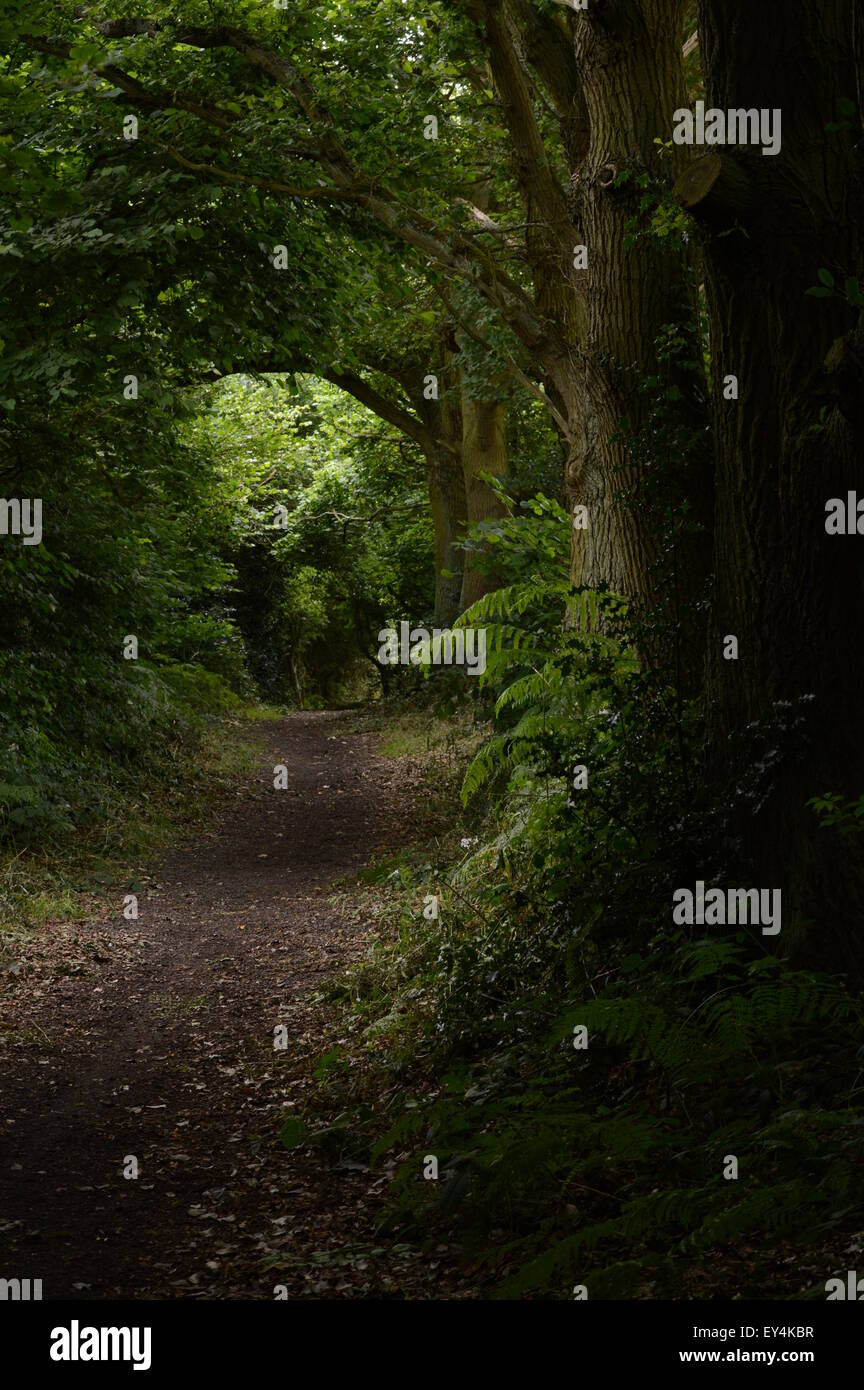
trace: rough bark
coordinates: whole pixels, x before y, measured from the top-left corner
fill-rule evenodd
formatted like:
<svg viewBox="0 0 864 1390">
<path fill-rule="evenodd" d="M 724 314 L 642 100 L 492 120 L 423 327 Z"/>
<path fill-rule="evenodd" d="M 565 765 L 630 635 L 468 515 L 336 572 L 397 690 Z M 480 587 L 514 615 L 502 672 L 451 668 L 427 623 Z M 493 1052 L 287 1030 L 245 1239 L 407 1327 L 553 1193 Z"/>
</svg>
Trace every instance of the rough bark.
<svg viewBox="0 0 864 1390">
<path fill-rule="evenodd" d="M 464 391 L 462 397 L 462 463 L 469 525 L 502 515 L 503 509 L 495 494 L 480 474 L 487 474 L 504 480 L 509 470 L 507 439 L 507 406 L 504 400 L 474 400 Z M 460 606 L 463 611 L 485 594 L 498 587 L 499 581 L 491 574 L 484 574 L 472 563 L 469 551 L 466 561 L 461 594 Z"/>
<path fill-rule="evenodd" d="M 864 961 L 862 855 L 817 826 L 806 798 L 829 790 L 856 797 L 864 791 L 864 750 L 858 725 L 861 680 L 860 617 L 864 595 L 864 537 L 826 535 L 826 501 L 861 487 L 863 360 L 860 316 L 841 298 L 805 297 L 823 266 L 838 278 L 861 275 L 862 168 L 853 130 L 826 133 L 843 95 L 854 99 L 860 83 L 861 20 L 853 0 L 699 0 L 699 29 L 709 106 L 782 110 L 782 150 L 766 158 L 757 146 L 727 150 L 722 159 L 737 166 L 737 177 L 723 185 L 754 190 L 751 205 L 726 206 L 711 182 L 691 207 L 704 226 L 707 295 L 711 322 L 714 431 L 716 443 L 715 602 L 708 665 L 711 768 L 718 777 L 728 768 L 743 778 L 754 771 L 754 760 L 783 752 L 767 802 L 741 821 L 747 854 L 764 884 L 783 888 L 784 940 L 820 963 L 846 966 L 861 974 Z M 752 754 L 742 732 L 779 715 L 804 720 L 790 748 L 767 733 L 761 753 Z M 724 400 L 723 381 L 731 373 L 739 378 L 740 400 Z M 723 660 L 723 637 L 738 636 L 739 660 Z"/>
<path fill-rule="evenodd" d="M 656 341 L 664 324 L 695 324 L 694 296 L 683 257 L 645 238 L 625 246 L 641 196 L 634 182 L 616 187 L 617 176 L 625 171 L 668 179 L 682 154 L 662 159 L 653 140 L 671 137 L 673 111 L 685 102 L 682 50 L 684 0 L 607 0 L 575 15 L 542 15 L 520 0 L 480 4 L 473 7 L 483 26 L 495 82 L 514 151 L 514 173 L 526 204 L 527 247 L 536 304 L 549 333 L 535 353 L 567 442 L 567 500 L 588 507 L 589 528 L 573 532 L 572 582 L 595 588 L 604 584 L 627 595 L 643 614 L 655 609 L 668 576 L 658 554 L 656 518 L 650 515 L 643 488 L 644 478 L 620 429 L 624 418 L 634 434 L 644 427 L 648 406 L 643 379 L 657 371 Z M 531 74 L 558 116 L 570 186 L 562 193 L 555 171 L 536 150 L 539 138 Z M 678 491 L 704 526 L 710 527 L 710 473 L 704 453 L 672 462 Z M 705 538 L 677 558 L 689 595 L 697 592 L 707 570 Z M 705 412 L 688 379 L 681 379 L 680 414 L 693 422 Z M 588 270 L 574 267 L 574 248 L 584 244 L 588 251 Z M 686 633 L 692 652 L 701 646 L 695 620 Z"/>
<path fill-rule="evenodd" d="M 590 136 L 587 154 L 571 180 L 571 212 L 589 254 L 587 326 L 576 381 L 577 411 L 585 426 L 568 465 L 568 499 L 589 506 L 590 529 L 573 531 L 573 582 L 594 587 L 604 580 L 627 595 L 645 615 L 656 608 L 664 571 L 659 562 L 657 517 L 651 517 L 643 465 L 635 462 L 626 438 L 644 428 L 649 404 L 642 385 L 658 368 L 656 342 L 665 325 L 696 322 L 686 257 L 645 238 L 627 246 L 640 196 L 633 181 L 616 187 L 617 177 L 626 171 L 668 181 L 682 155 L 678 149 L 661 158 L 654 138 L 670 139 L 673 112 L 686 102 L 681 44 L 684 4 L 679 0 L 609 0 L 588 10 L 575 24 L 575 49 Z M 677 471 L 672 484 L 704 526 L 710 526 L 710 475 L 704 455 L 685 459 L 649 459 L 650 466 Z M 705 573 L 703 540 L 676 558 L 689 593 L 697 591 Z M 702 408 L 690 382 L 679 378 L 681 419 L 695 423 Z"/>
</svg>

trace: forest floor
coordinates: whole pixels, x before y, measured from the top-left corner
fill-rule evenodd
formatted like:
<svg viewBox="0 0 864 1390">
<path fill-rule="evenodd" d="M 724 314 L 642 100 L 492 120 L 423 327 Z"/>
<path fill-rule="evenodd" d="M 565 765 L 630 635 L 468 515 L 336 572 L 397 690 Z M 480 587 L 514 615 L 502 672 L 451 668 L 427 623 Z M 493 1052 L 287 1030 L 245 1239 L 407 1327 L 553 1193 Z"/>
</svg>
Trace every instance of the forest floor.
<svg viewBox="0 0 864 1390">
<path fill-rule="evenodd" d="M 92 921 L 47 924 L 23 941 L 0 989 L 0 1275 L 43 1280 L 43 1298 L 274 1298 L 277 1284 L 292 1298 L 475 1297 L 453 1246 L 422 1249 L 396 1234 L 377 1235 L 391 1172 L 329 1160 L 319 1149 L 282 1147 L 279 1122 L 310 1086 L 313 1062 L 332 1041 L 333 1011 L 321 997 L 322 985 L 365 951 L 369 933 L 361 910 L 338 909 L 327 896 L 334 882 L 424 833 L 411 759 L 383 760 L 374 734 L 356 732 L 345 714 L 300 713 L 253 726 L 263 743 L 258 770 L 242 779 L 215 824 L 174 847 L 142 879 L 138 921 L 126 921 L 116 904 Z M 288 1050 L 274 1051 L 274 1028 L 287 1025 Z M 274 791 L 274 766 L 287 765 L 288 787 Z M 137 1161 L 138 1178 L 123 1177 L 131 1156 Z"/>
</svg>

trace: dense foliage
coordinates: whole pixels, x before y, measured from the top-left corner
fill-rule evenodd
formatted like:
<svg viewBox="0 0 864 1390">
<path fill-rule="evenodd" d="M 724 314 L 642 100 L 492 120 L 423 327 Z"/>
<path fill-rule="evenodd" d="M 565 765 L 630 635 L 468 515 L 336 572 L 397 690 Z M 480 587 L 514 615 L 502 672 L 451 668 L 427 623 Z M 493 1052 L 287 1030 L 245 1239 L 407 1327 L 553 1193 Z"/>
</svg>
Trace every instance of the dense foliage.
<svg viewBox="0 0 864 1390">
<path fill-rule="evenodd" d="M 568 1297 L 575 1283 L 601 1298 L 726 1296 L 731 1277 L 740 1296 L 825 1296 L 809 1255 L 854 1229 L 861 1210 L 860 1098 L 850 1061 L 861 1037 L 861 1001 L 834 976 L 786 965 L 754 927 L 725 932 L 670 922 L 668 884 L 687 882 L 695 864 L 717 862 L 718 810 L 685 783 L 682 764 L 699 757 L 695 711 L 634 661 L 620 599 L 573 594 L 566 581 L 566 514 L 542 497 L 497 527 L 512 583 L 478 603 L 462 620 L 488 622 L 494 655 L 488 670 L 496 726 L 467 764 L 462 789 L 469 833 L 379 868 L 375 895 L 378 943 L 341 992 L 350 1039 L 324 1059 L 318 1115 L 308 1132 L 286 1134 L 346 1152 L 398 1159 L 399 1227 L 465 1241 L 488 1288 L 504 1296 Z M 560 621 L 574 602 L 607 614 L 605 628 L 588 635 Z M 428 1155 L 438 1158 L 440 1186 L 419 1180 Z M 587 762 L 591 778 L 577 789 L 572 771 Z M 727 1181 L 729 1157 L 739 1161 L 737 1181 Z M 438 917 L 422 910 L 435 897 Z"/>
<path fill-rule="evenodd" d="M 254 700 L 313 707 L 402 702 L 450 721 L 449 761 L 428 766 L 443 815 L 437 840 L 366 876 L 379 930 L 371 954 L 337 990 L 344 1042 L 321 1059 L 319 1101 L 283 1137 L 397 1165 L 393 1221 L 431 1237 L 452 1229 L 474 1254 L 486 1288 L 509 1294 L 676 1297 L 728 1288 L 806 1296 L 813 1282 L 802 1252 L 848 1238 L 860 1219 L 860 974 L 862 767 L 858 722 L 861 565 L 822 531 L 824 498 L 854 486 L 862 435 L 861 55 L 847 0 L 804 5 L 765 81 L 765 103 L 805 112 L 783 155 L 696 179 L 668 129 L 676 104 L 763 81 L 756 18 L 724 28 L 720 0 L 638 0 L 585 15 L 552 0 L 436 0 L 420 14 L 398 0 L 272 5 L 253 0 L 7 1 L 0 23 L 0 483 L 4 499 L 39 499 L 41 543 L 0 534 L 0 838 L 9 857 L 59 844 L 117 812 L 119 788 L 182 777 L 205 723 Z M 451 614 L 488 637 L 486 673 L 381 671 L 378 630 Z M 672 889 L 698 882 L 782 884 L 787 913 L 780 944 L 751 927 L 704 931 L 672 921 Z M 427 1154 L 441 1165 L 439 1186 L 421 1177 Z M 811 52 L 807 91 L 795 63 Z"/>
</svg>

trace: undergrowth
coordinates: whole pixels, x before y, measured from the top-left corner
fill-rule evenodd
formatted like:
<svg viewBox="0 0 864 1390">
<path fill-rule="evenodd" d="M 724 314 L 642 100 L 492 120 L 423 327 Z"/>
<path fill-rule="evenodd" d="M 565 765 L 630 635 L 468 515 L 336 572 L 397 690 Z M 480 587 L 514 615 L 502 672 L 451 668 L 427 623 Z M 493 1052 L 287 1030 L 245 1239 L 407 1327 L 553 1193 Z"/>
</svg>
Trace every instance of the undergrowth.
<svg viewBox="0 0 864 1390">
<path fill-rule="evenodd" d="M 175 841 L 178 830 L 189 829 L 213 815 L 223 793 L 257 764 L 263 744 L 254 729 L 258 720 L 280 717 L 281 709 L 245 703 L 203 671 L 196 682 L 196 698 L 172 702 L 170 723 L 153 729 L 149 750 L 142 747 L 128 762 L 85 754 L 69 758 L 65 775 L 74 786 L 67 799 L 55 782 L 43 808 L 36 799 L 31 804 L 43 813 L 3 847 L 0 853 L 0 956 L 9 949 L 17 936 L 47 921 L 77 920 L 97 913 L 100 902 L 122 890 L 140 892 L 133 867 Z M 207 698 L 199 694 L 200 676 L 207 676 Z M 10 796 L 6 808 L 22 804 Z"/>
<path fill-rule="evenodd" d="M 672 922 L 672 889 L 700 878 L 719 885 L 741 869 L 741 848 L 728 828 L 735 797 L 762 795 L 756 787 L 699 792 L 696 709 L 636 660 L 632 622 L 616 595 L 573 591 L 567 580 L 568 519 L 557 504 L 541 497 L 485 527 L 507 583 L 464 615 L 462 623 L 486 626 L 489 661 L 480 701 L 461 714 L 466 726 L 488 710 L 495 726 L 465 765 L 461 797 L 476 819 L 469 831 L 451 801 L 450 828 L 433 843 L 365 875 L 374 944 L 335 991 L 340 1037 L 316 1069 L 317 1095 L 302 1124 L 292 1117 L 282 1142 L 313 1143 L 393 1172 L 391 1226 L 422 1240 L 459 1239 L 484 1288 L 501 1296 L 566 1298 L 583 1285 L 591 1298 L 824 1297 L 824 1283 L 861 1226 L 861 1003 L 840 978 L 801 968 L 756 927 L 679 927 Z"/>
</svg>

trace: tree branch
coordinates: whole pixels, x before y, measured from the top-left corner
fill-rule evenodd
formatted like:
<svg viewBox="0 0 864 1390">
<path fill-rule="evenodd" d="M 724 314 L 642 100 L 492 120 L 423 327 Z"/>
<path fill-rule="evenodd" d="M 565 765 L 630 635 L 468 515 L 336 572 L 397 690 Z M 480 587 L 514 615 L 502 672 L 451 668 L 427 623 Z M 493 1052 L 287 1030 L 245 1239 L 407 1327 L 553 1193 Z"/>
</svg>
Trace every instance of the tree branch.
<svg viewBox="0 0 864 1390">
<path fill-rule="evenodd" d="M 336 137 L 329 116 L 317 106 L 311 86 L 285 59 L 244 31 L 227 26 L 204 27 L 179 25 L 156 19 L 135 18 L 104 21 L 94 27 L 104 36 L 112 38 L 167 34 L 176 42 L 205 49 L 231 47 L 293 96 L 307 119 L 320 130 L 319 165 L 334 183 L 331 189 L 270 185 L 277 191 L 314 199 L 332 198 L 334 202 L 351 201 L 365 208 L 387 231 L 454 275 L 468 277 L 478 290 L 500 311 L 520 339 L 532 352 L 551 347 L 548 325 L 540 318 L 529 295 L 499 268 L 494 256 L 475 241 L 440 229 L 417 209 L 407 207 L 386 187 L 360 174 Z M 242 185 L 248 175 L 229 175 L 213 166 L 188 161 L 184 167 Z M 548 176 L 550 193 L 566 221 L 566 205 L 547 166 L 535 124 L 535 143 Z M 181 164 L 187 158 L 168 146 L 167 152 Z M 524 90 L 524 78 L 516 63 L 519 82 Z M 31 46 L 46 42 L 38 39 Z"/>
<path fill-rule="evenodd" d="M 588 153 L 590 134 L 589 120 L 571 35 L 565 22 L 537 9 L 526 0 L 513 0 L 514 10 L 524 33 L 526 59 L 551 97 L 555 109 L 570 170 L 575 170 Z"/>
<path fill-rule="evenodd" d="M 442 441 L 438 441 L 419 419 L 385 396 L 367 381 L 353 372 L 340 372 L 329 369 L 318 374 L 351 395 L 380 418 L 391 424 L 415 442 L 427 454 L 433 452 L 436 446 L 446 447 Z"/>
<path fill-rule="evenodd" d="M 231 113 L 193 101 L 168 91 L 152 91 L 123 70 L 112 64 L 102 64 L 93 69 L 99 77 L 124 91 L 138 105 L 146 108 L 184 110 L 201 120 L 222 130 L 227 130 L 236 118 Z M 37 36 L 22 35 L 21 40 L 28 47 L 45 54 L 69 60 L 71 56 L 71 45 L 50 42 Z"/>
<path fill-rule="evenodd" d="M 733 216 L 746 216 L 754 206 L 755 196 L 749 174 L 742 165 L 727 155 L 712 153 L 701 156 L 689 163 L 676 181 L 672 195 L 678 203 L 695 216 L 708 217 L 712 215 Z"/>
<path fill-rule="evenodd" d="M 358 515 L 354 516 L 343 514 L 333 509 L 327 509 L 309 515 L 309 520 L 316 520 L 326 516 L 333 516 L 340 524 L 347 525 L 351 523 L 365 523 L 373 520 L 383 515 L 390 515 L 425 509 L 429 506 L 428 500 L 423 502 L 385 505 L 365 515 Z"/>
<path fill-rule="evenodd" d="M 523 372 L 509 352 L 504 351 L 508 362 L 504 369 L 513 376 L 542 403 L 552 416 L 564 438 L 569 439 L 572 434 L 571 428 L 545 392 Z M 490 346 L 474 327 L 461 317 L 443 290 L 439 287 L 434 288 L 444 304 L 452 321 L 487 352 L 491 351 Z"/>
<path fill-rule="evenodd" d="M 138 137 L 142 143 L 152 145 L 167 154 L 181 166 L 189 171 L 214 177 L 235 185 L 258 187 L 306 200 L 323 199 L 338 202 L 358 201 L 359 195 L 348 190 L 338 189 L 325 185 L 301 186 L 234 173 L 213 165 L 190 160 L 170 145 L 153 137 Z"/>
<path fill-rule="evenodd" d="M 516 228 L 503 228 L 482 210 L 463 197 L 458 197 L 455 202 L 467 208 L 472 218 L 481 232 L 502 238 L 509 249 L 524 259 L 525 255 L 525 247 L 512 233 Z M 532 223 L 519 224 L 525 228 L 540 224 Z"/>
<path fill-rule="evenodd" d="M 485 32 L 493 76 L 500 98 L 505 123 L 511 136 L 515 159 L 514 174 L 526 199 L 537 208 L 552 232 L 563 267 L 570 267 L 574 234 L 564 193 L 552 172 L 535 115 L 525 74 L 516 49 L 510 24 L 510 14 L 506 0 L 472 0 L 471 10 Z"/>
</svg>

